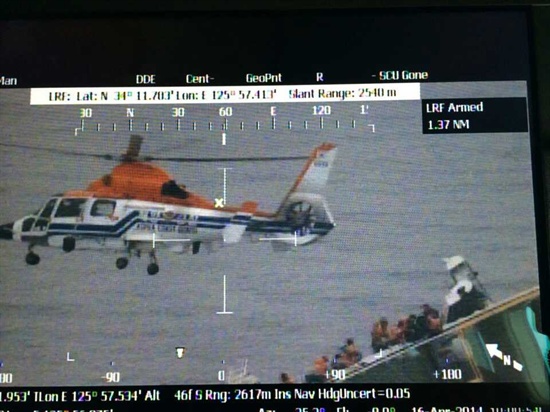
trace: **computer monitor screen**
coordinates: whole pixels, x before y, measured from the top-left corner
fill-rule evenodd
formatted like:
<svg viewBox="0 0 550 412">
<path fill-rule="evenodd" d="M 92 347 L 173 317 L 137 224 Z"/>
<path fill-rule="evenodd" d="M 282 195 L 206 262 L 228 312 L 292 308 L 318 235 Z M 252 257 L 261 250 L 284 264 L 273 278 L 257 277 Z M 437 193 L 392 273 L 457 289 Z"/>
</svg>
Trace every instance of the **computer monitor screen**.
<svg viewBox="0 0 550 412">
<path fill-rule="evenodd" d="M 548 276 L 540 143 L 535 121 L 536 105 L 530 8 L 503 9 L 303 10 L 25 16 L 8 16 L 0 21 L 0 240 L 0 410 L 118 410 L 138 404 L 150 408 L 329 411 L 462 410 L 515 407 L 523 411 L 550 406 L 550 340 L 544 333 L 544 286 Z"/>
</svg>

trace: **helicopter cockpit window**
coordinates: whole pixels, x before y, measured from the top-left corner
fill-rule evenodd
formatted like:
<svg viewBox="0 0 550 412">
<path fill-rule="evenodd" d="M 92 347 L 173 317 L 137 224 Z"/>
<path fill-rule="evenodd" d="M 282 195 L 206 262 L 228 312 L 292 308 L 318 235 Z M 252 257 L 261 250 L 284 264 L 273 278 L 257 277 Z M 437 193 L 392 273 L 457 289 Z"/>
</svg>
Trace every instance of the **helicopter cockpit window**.
<svg viewBox="0 0 550 412">
<path fill-rule="evenodd" d="M 176 198 L 185 199 L 188 197 L 188 193 L 180 186 L 173 180 L 170 180 L 163 184 L 161 190 L 161 195 L 174 197 Z"/>
<path fill-rule="evenodd" d="M 116 202 L 111 200 L 97 200 L 93 205 L 91 211 L 91 216 L 112 216 L 114 212 L 116 206 Z"/>
<path fill-rule="evenodd" d="M 48 218 L 50 217 L 57 202 L 57 199 L 53 198 L 55 199 L 50 199 L 45 206 L 40 214 L 40 217 L 44 218 Z"/>
<path fill-rule="evenodd" d="M 85 203 L 87 199 L 62 199 L 60 203 L 56 212 L 55 217 L 79 217 L 82 213 Z"/>
</svg>

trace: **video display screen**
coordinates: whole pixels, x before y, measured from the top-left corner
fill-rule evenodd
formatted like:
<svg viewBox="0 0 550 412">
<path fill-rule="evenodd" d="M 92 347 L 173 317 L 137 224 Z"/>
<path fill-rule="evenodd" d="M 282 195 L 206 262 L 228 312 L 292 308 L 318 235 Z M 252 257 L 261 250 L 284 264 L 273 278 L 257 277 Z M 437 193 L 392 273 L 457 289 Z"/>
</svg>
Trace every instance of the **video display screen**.
<svg viewBox="0 0 550 412">
<path fill-rule="evenodd" d="M 431 406 L 476 411 L 518 406 L 522 412 L 550 406 L 550 339 L 542 332 L 541 279 L 548 274 L 540 176 L 540 144 L 535 129 L 529 9 L 498 10 L 292 11 L 4 19 L 0 21 L 0 353 L 0 402 L 4 410 L 125 410 L 130 407 L 224 410 L 368 411 L 431 410 Z"/>
</svg>

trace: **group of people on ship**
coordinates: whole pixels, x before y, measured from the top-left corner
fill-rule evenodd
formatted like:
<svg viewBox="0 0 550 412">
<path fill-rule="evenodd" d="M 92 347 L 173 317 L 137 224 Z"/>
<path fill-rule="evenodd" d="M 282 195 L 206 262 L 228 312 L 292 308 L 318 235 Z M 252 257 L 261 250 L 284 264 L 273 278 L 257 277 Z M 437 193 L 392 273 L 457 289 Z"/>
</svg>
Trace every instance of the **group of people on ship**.
<svg viewBox="0 0 550 412">
<path fill-rule="evenodd" d="M 374 323 L 371 333 L 371 345 L 375 353 L 387 349 L 392 346 L 409 342 L 413 342 L 436 335 L 442 331 L 442 322 L 438 311 L 426 303 L 422 307 L 422 312 L 418 315 L 412 314 L 407 317 L 399 319 L 395 325 L 389 326 L 388 320 L 383 317 Z"/>
<path fill-rule="evenodd" d="M 384 317 L 382 317 L 374 323 L 371 332 L 371 346 L 375 354 L 392 346 L 413 342 L 434 336 L 438 334 L 442 331 L 442 321 L 438 310 L 425 303 L 422 307 L 422 312 L 416 315 L 412 314 L 406 317 L 399 319 L 396 324 L 390 326 L 388 320 Z M 322 356 L 314 360 L 312 373 L 306 376 L 308 382 L 326 382 L 329 378 L 327 371 L 334 369 L 345 369 L 358 362 L 362 359 L 362 354 L 357 347 L 353 338 L 348 338 L 345 344 L 340 348 L 340 352 L 335 355 L 331 361 L 328 356 Z M 281 383 L 293 383 L 294 379 L 284 372 L 281 376 Z"/>
</svg>

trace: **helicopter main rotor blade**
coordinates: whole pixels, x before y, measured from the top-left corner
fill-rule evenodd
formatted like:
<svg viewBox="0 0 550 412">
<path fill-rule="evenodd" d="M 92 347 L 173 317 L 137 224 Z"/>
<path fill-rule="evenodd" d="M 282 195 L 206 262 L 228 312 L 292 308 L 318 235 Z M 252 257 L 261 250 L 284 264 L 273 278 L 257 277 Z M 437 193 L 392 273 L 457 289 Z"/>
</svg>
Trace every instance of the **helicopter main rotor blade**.
<svg viewBox="0 0 550 412">
<path fill-rule="evenodd" d="M 309 158 L 309 156 L 284 156 L 262 157 L 231 157 L 209 158 L 204 158 L 200 157 L 192 158 L 164 157 L 146 156 L 139 160 L 148 161 L 158 161 L 181 162 L 243 162 L 266 161 L 281 161 L 300 160 L 304 160 Z"/>
<path fill-rule="evenodd" d="M 135 156 L 140 152 L 141 141 L 135 138 L 133 142 L 131 139 L 127 152 L 123 155 L 100 154 L 86 153 L 67 150 L 41 147 L 12 143 L 6 143 L 0 142 L 0 146 L 7 147 L 11 147 L 45 152 L 59 154 L 108 160 L 121 161 L 141 161 L 145 162 L 156 161 L 179 162 L 181 163 L 188 162 L 244 162 L 267 161 L 283 161 L 304 160 L 309 158 L 309 156 L 283 156 L 261 157 L 222 157 L 216 158 L 194 157 L 190 158 L 176 157 L 148 156 Z"/>
<path fill-rule="evenodd" d="M 118 160 L 122 158 L 120 156 L 116 156 L 105 154 L 95 154 L 78 152 L 60 149 L 49 148 L 32 146 L 23 144 L 5 143 L 0 142 L 0 146 L 17 148 L 26 149 L 45 152 L 59 154 L 63 154 L 75 156 L 86 157 L 99 158 L 109 160 Z"/>
</svg>

